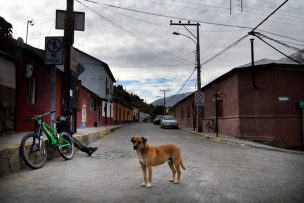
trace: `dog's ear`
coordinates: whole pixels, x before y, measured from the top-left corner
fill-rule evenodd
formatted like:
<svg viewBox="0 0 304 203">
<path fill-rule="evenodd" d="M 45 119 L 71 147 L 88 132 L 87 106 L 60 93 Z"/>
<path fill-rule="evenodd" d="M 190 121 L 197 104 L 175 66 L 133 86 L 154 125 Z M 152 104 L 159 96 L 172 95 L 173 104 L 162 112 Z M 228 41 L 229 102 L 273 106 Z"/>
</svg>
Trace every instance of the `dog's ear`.
<svg viewBox="0 0 304 203">
<path fill-rule="evenodd" d="M 145 137 L 142 137 L 143 143 L 146 144 L 147 140 Z"/>
<path fill-rule="evenodd" d="M 130 141 L 133 143 L 134 143 L 134 141 L 135 137 L 132 137 Z"/>
</svg>

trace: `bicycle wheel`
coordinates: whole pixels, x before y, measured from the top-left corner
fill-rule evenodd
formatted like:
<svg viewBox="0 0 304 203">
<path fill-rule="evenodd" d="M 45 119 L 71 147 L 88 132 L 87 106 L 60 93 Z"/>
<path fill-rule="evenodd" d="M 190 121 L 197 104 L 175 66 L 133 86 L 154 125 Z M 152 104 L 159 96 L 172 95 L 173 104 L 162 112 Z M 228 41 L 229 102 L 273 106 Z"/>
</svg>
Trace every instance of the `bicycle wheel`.
<svg viewBox="0 0 304 203">
<path fill-rule="evenodd" d="M 39 141 L 34 133 L 30 133 L 30 134 L 25 135 L 22 139 L 20 146 L 20 154 L 27 166 L 31 167 L 32 169 L 36 169 L 40 168 L 44 165 L 47 160 L 47 151 L 45 145 L 43 141 L 41 142 L 41 146 L 39 146 Z"/>
<path fill-rule="evenodd" d="M 75 151 L 75 149 L 73 139 L 68 133 L 64 132 L 62 132 L 61 134 L 60 132 L 59 144 L 59 152 L 62 157 L 67 160 L 71 160 L 73 158 Z"/>
</svg>

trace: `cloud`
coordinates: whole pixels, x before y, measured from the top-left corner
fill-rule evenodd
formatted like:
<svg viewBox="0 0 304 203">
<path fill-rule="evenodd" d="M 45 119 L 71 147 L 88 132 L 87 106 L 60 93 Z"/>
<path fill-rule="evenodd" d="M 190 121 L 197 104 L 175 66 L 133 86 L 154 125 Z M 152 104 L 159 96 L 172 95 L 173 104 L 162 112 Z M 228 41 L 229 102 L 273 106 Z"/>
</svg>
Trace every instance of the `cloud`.
<svg viewBox="0 0 304 203">
<path fill-rule="evenodd" d="M 79 0 L 90 8 L 84 6 L 75 1 L 73 10 L 85 12 L 85 32 L 75 31 L 75 47 L 103 61 L 108 64 L 114 76 L 118 82 L 148 102 L 152 102 L 163 93 L 159 89 L 169 89 L 168 95 L 177 93 L 184 84 L 181 93 L 195 90 L 196 80 L 196 75 L 193 71 L 195 66 L 195 43 L 186 37 L 173 35 L 172 32 L 177 31 L 186 35 L 193 37 L 183 26 L 170 26 L 170 20 L 178 21 L 178 19 L 172 19 L 164 17 L 102 6 L 102 5 Z M 223 0 L 190 1 L 182 0 L 134 0 L 114 1 L 95 0 L 98 2 L 163 15 L 231 25 L 237 25 L 249 27 L 255 27 L 283 2 L 269 0 L 257 1 L 259 0 L 245 1 L 242 13 L 239 6 L 235 5 L 230 16 L 229 1 Z M 36 25 L 29 27 L 28 40 L 30 45 L 40 48 L 44 48 L 44 36 L 62 36 L 64 31 L 55 29 L 55 9 L 66 10 L 66 1 L 58 0 L 26 0 L 10 1 L 0 0 L 1 6 L 1 16 L 13 25 L 13 36 L 25 38 L 26 34 L 26 21 L 32 19 Z M 290 42 L 297 42 L 292 39 L 298 39 L 297 43 L 303 44 L 304 21 L 304 0 L 294 0 L 288 2 L 275 14 L 268 19 L 260 28 L 259 33 L 265 31 L 289 37 L 285 38 L 272 34 L 264 33 L 274 38 Z M 200 30 L 200 57 L 202 63 L 206 61 L 246 34 L 250 29 L 213 25 L 201 23 Z M 251 58 L 249 37 L 214 60 L 202 66 L 202 86 L 235 67 L 250 62 Z M 263 58 L 277 59 L 283 57 L 268 46 L 256 39 L 254 43 L 256 61 Z M 276 46 L 287 54 L 291 54 L 295 51 L 280 46 Z M 196 27 L 187 27 L 193 33 L 196 37 Z M 185 83 L 192 72 L 193 76 Z"/>
</svg>

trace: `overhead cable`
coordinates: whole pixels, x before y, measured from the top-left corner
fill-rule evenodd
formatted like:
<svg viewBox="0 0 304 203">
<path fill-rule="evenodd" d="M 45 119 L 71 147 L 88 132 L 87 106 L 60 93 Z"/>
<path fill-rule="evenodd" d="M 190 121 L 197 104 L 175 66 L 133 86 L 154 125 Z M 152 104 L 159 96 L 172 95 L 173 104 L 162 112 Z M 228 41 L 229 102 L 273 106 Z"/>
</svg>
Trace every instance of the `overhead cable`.
<svg viewBox="0 0 304 203">
<path fill-rule="evenodd" d="M 164 50 L 160 48 L 158 48 L 139 37 L 129 31 L 117 23 L 109 19 L 103 15 L 86 5 L 79 0 L 76 0 L 76 1 L 102 18 L 116 27 L 121 30 L 125 32 L 134 38 L 138 40 L 143 42 L 151 47 L 158 52 L 160 51 L 165 54 L 167 55 L 175 58 L 188 63 L 189 64 L 194 64 L 194 63 L 178 56 L 172 54 L 167 51 Z M 88 1 L 90 0 L 85 0 Z"/>
<path fill-rule="evenodd" d="M 124 7 L 107 4 L 93 1 L 89 0 L 82 0 L 88 2 L 102 5 L 118 9 L 120 9 L 134 12 L 139 13 L 156 16 L 158 17 L 162 17 L 172 19 L 182 20 L 189 21 L 194 21 L 203 24 L 207 24 L 220 26 L 231 27 L 241 28 L 252 29 L 251 27 L 243 26 L 233 25 L 218 23 L 206 21 L 197 20 L 195 19 L 191 19 L 180 17 L 172 16 L 156 13 L 149 12 L 145 11 L 138 10 Z M 80 0 L 76 0 L 78 1 Z"/>
<path fill-rule="evenodd" d="M 263 39 L 258 35 L 252 34 L 258 38 L 263 42 L 269 46 L 277 51 L 291 60 L 303 66 L 304 66 L 304 64 L 299 61 L 296 60 L 289 56 L 285 54 L 281 51 L 270 44 Z"/>
</svg>

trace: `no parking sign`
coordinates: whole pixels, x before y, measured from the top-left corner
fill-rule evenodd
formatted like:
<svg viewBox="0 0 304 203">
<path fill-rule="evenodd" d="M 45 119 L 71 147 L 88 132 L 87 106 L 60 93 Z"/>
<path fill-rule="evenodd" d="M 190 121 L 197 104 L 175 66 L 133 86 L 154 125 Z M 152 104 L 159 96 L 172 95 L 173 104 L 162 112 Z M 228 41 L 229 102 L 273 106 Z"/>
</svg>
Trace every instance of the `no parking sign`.
<svg viewBox="0 0 304 203">
<path fill-rule="evenodd" d="M 63 64 L 63 37 L 46 37 L 45 40 L 45 64 L 50 65 L 59 65 Z"/>
<path fill-rule="evenodd" d="M 205 105 L 204 96 L 205 98 L 204 93 L 205 92 L 195 92 L 195 96 L 194 94 L 195 98 L 195 105 L 198 106 L 204 106 Z"/>
</svg>

